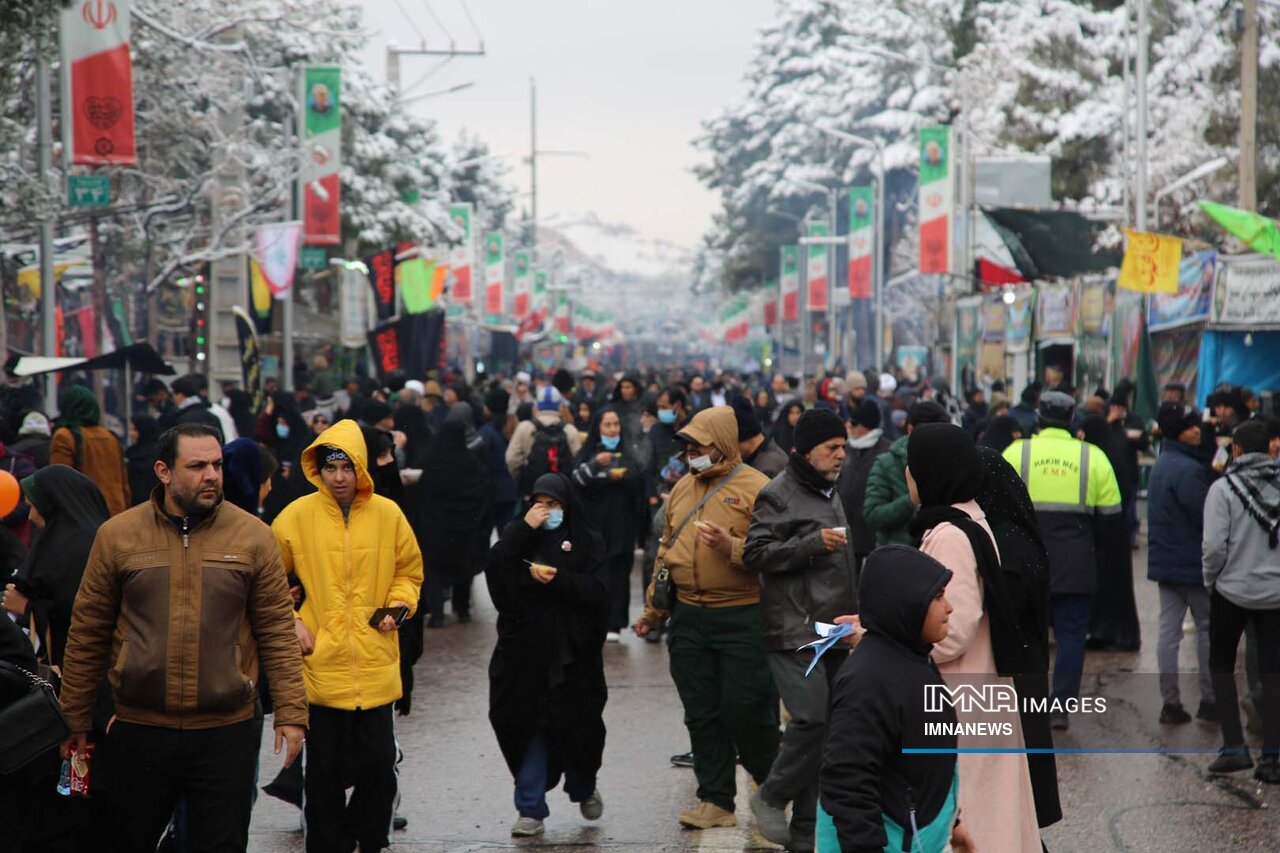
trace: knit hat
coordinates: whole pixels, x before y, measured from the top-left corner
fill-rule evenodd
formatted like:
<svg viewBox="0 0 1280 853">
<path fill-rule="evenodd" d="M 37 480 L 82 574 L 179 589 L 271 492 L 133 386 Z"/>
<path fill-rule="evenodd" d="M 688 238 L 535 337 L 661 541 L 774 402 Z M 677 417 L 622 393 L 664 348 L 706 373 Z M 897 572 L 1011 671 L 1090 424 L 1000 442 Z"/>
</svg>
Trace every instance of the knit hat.
<svg viewBox="0 0 1280 853">
<path fill-rule="evenodd" d="M 860 426 L 869 430 L 879 429 L 882 423 L 882 414 L 880 406 L 874 401 L 869 399 L 864 399 L 853 408 L 849 418 L 850 423 L 855 426 Z"/>
<path fill-rule="evenodd" d="M 1064 426 L 1070 424 L 1077 403 L 1071 396 L 1059 391 L 1048 391 L 1040 395 L 1038 405 L 1038 413 L 1042 423 Z"/>
<path fill-rule="evenodd" d="M 350 457 L 347 452 L 340 448 L 332 445 L 320 445 L 316 447 L 315 454 L 317 465 L 322 467 L 329 463 L 337 461 L 351 461 Z"/>
<path fill-rule="evenodd" d="M 737 423 L 739 441 L 744 441 L 761 434 L 763 430 L 750 402 L 742 397 L 735 397 L 731 403 Z"/>
<path fill-rule="evenodd" d="M 536 403 L 536 407 L 538 411 L 558 411 L 565 401 L 559 390 L 549 385 L 544 387 L 539 391 Z"/>
<path fill-rule="evenodd" d="M 795 451 L 803 456 L 819 444 L 837 438 L 844 440 L 847 434 L 843 421 L 835 412 L 825 408 L 815 408 L 803 412 L 795 427 Z"/>
<path fill-rule="evenodd" d="M 1200 415 L 1190 406 L 1183 403 L 1167 402 L 1160 407 L 1157 417 L 1157 422 L 1162 436 L 1168 440 L 1177 440 L 1183 431 L 1200 425 L 1201 421 Z"/>
<path fill-rule="evenodd" d="M 389 405 L 379 400 L 370 400 L 366 402 L 361 410 L 360 419 L 369 425 L 374 425 L 388 418 L 393 417 L 394 413 Z"/>
<path fill-rule="evenodd" d="M 865 374 L 860 371 L 852 371 L 845 376 L 845 389 L 849 392 L 859 388 L 864 389 L 868 388 L 868 383 Z"/>
<path fill-rule="evenodd" d="M 888 393 L 897 390 L 897 380 L 890 374 L 884 373 L 880 375 L 878 387 L 880 393 Z"/>
<path fill-rule="evenodd" d="M 48 437 L 52 434 L 49 420 L 46 415 L 38 411 L 30 411 L 25 415 L 18 433 L 19 436 L 38 435 Z"/>
</svg>

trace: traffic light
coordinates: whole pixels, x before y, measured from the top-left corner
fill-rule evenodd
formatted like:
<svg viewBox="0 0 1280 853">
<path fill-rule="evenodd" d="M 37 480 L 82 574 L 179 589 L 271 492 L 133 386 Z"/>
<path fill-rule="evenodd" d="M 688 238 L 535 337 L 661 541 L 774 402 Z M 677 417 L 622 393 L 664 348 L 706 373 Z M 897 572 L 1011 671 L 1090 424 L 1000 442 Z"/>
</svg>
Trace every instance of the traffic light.
<svg viewBox="0 0 1280 853">
<path fill-rule="evenodd" d="M 193 287 L 192 338 L 191 350 L 196 361 L 203 362 L 207 360 L 208 346 L 208 295 L 207 282 L 203 274 L 178 279 L 177 284 L 181 287 Z"/>
</svg>

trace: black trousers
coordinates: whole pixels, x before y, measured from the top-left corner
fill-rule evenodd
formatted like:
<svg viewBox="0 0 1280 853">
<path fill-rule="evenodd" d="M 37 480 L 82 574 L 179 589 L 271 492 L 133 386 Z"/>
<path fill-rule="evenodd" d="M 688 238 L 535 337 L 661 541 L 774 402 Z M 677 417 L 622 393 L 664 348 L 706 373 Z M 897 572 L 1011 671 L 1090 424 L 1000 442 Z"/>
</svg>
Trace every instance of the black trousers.
<svg viewBox="0 0 1280 853">
<path fill-rule="evenodd" d="M 374 853 L 388 846 L 397 785 L 395 771 L 396 751 L 391 704 L 367 710 L 343 710 L 314 705 L 310 705 L 310 725 L 307 735 L 303 810 L 307 853 L 351 853 L 358 843 L 361 853 Z M 354 788 L 348 801 L 346 788 Z"/>
<path fill-rule="evenodd" d="M 1280 610 L 1251 610 L 1237 606 L 1215 591 L 1210 596 L 1210 643 L 1209 660 L 1215 699 L 1220 712 L 1224 747 L 1239 747 L 1245 744 L 1239 712 L 1237 691 L 1234 673 L 1238 646 L 1247 624 L 1252 624 L 1256 632 L 1262 687 L 1263 754 L 1280 755 Z"/>
<path fill-rule="evenodd" d="M 610 557 L 607 561 L 610 599 L 608 631 L 622 632 L 631 624 L 629 619 L 631 584 L 631 574 L 635 560 L 633 551 L 629 548 L 625 553 Z"/>
<path fill-rule="evenodd" d="M 260 719 L 207 729 L 170 729 L 116 721 L 109 734 L 113 761 L 110 803 L 111 837 L 116 853 L 153 853 L 181 797 L 186 801 L 189 853 L 240 853 L 245 852 L 254 793 L 253 789 L 263 723 Z"/>
</svg>

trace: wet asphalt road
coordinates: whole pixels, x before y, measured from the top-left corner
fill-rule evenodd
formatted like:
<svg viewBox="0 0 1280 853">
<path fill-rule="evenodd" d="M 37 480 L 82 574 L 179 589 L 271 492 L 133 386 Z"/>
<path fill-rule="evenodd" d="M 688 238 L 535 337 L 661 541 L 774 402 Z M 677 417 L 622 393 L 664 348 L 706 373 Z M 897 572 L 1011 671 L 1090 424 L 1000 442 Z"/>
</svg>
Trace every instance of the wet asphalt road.
<svg viewBox="0 0 1280 853">
<path fill-rule="evenodd" d="M 674 817 L 695 801 L 693 771 L 671 767 L 668 756 L 688 749 L 680 705 L 667 670 L 665 646 L 648 645 L 631 634 L 604 650 L 610 694 L 605 716 L 609 732 L 599 787 L 606 805 L 602 821 L 586 823 L 561 791 L 549 794 L 550 816 L 544 838 L 515 841 L 508 833 L 515 816 L 510 778 L 488 724 L 486 670 L 496 618 L 479 577 L 472 625 L 458 625 L 450 616 L 444 629 L 427 632 L 427 651 L 419 664 L 412 716 L 397 719 L 397 736 L 406 755 L 401 768 L 402 814 L 409 819 L 407 830 L 393 834 L 393 850 L 432 853 L 532 848 L 547 851 L 725 851 L 777 849 L 750 832 L 747 779 L 739 768 L 738 827 L 701 832 L 681 830 Z M 1280 786 L 1262 786 L 1245 773 L 1214 780 L 1203 771 L 1213 756 L 1206 753 L 1179 755 L 1127 754 L 1062 755 L 1057 758 L 1065 820 L 1043 832 L 1050 851 L 1216 851 L 1227 853 L 1280 850 Z M 1109 705 L 1105 715 L 1073 717 L 1071 730 L 1056 740 L 1057 747 L 1087 747 L 1213 749 L 1220 745 L 1218 727 L 1197 722 L 1171 729 L 1157 724 L 1160 701 L 1155 675 L 1156 585 L 1145 579 L 1145 552 L 1135 554 L 1136 587 L 1144 641 L 1141 653 L 1089 653 L 1084 694 L 1106 696 Z M 297 810 L 265 796 L 259 800 L 251 827 L 250 850 L 256 853 L 292 853 L 304 850 Z M 1183 702 L 1193 713 L 1199 698 L 1194 676 L 1193 634 L 1183 641 Z M 280 763 L 264 740 L 262 775 L 269 780 Z"/>
</svg>

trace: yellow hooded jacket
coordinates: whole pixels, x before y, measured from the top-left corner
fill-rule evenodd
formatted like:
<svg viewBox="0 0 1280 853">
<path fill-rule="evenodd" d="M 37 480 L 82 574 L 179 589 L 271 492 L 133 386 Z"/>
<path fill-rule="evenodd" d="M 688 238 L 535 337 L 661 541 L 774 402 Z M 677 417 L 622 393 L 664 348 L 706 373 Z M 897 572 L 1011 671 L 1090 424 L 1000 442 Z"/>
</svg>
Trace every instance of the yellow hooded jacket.
<svg viewBox="0 0 1280 853">
<path fill-rule="evenodd" d="M 375 609 L 400 601 L 416 610 L 424 575 L 421 552 L 407 520 L 395 502 L 376 494 L 367 467 L 366 445 L 360 428 L 353 420 L 342 420 L 327 429 L 302 453 L 301 469 L 319 491 L 296 500 L 284 509 L 272 525 L 287 572 L 297 574 L 306 594 L 298 615 L 315 636 L 314 652 L 302 659 L 309 703 L 345 710 L 369 709 L 392 703 L 402 695 L 397 633 L 381 633 L 368 624 Z M 347 518 L 322 482 L 315 453 L 322 444 L 337 447 L 349 455 L 357 471 L 357 495 Z"/>
</svg>

